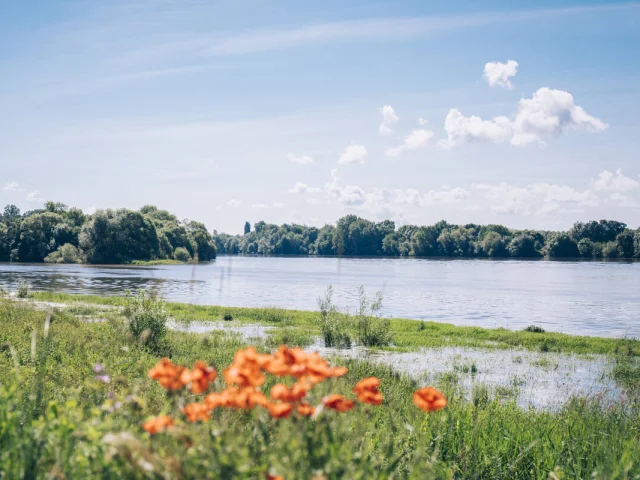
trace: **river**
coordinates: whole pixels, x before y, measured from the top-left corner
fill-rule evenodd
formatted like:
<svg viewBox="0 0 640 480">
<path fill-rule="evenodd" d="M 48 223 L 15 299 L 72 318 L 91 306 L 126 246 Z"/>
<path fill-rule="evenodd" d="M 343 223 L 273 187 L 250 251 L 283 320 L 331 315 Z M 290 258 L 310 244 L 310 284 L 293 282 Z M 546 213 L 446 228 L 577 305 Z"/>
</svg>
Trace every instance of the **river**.
<svg viewBox="0 0 640 480">
<path fill-rule="evenodd" d="M 573 334 L 615 337 L 640 337 L 640 263 L 598 262 L 456 260 L 367 258 L 289 257 L 252 257 L 222 256 L 209 264 L 142 267 L 132 266 L 96 266 L 25 264 L 0 264 L 0 288 L 14 290 L 20 280 L 26 281 L 32 289 L 104 295 L 121 295 L 126 289 L 155 288 L 168 300 L 200 304 L 235 306 L 271 306 L 307 310 L 316 309 L 318 299 L 328 285 L 334 285 L 334 302 L 343 310 L 353 312 L 358 304 L 358 288 L 361 284 L 371 296 L 379 289 L 384 297 L 382 314 L 386 316 L 431 320 L 463 325 L 519 329 L 535 324 L 547 330 Z"/>
</svg>

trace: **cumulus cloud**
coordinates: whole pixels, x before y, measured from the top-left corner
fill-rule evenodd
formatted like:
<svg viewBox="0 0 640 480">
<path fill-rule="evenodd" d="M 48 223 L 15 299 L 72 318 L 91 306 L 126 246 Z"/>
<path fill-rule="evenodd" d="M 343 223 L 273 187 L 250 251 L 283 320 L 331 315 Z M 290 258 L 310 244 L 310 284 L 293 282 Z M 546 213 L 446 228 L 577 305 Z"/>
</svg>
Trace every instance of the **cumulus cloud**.
<svg viewBox="0 0 640 480">
<path fill-rule="evenodd" d="M 36 190 L 31 192 L 27 195 L 25 199 L 30 202 L 39 203 L 44 202 L 44 198 L 43 198 L 38 190 Z"/>
<path fill-rule="evenodd" d="M 640 203 L 634 199 L 626 195 L 618 193 L 612 193 L 609 198 L 617 204 L 618 206 L 632 208 L 640 208 Z"/>
<path fill-rule="evenodd" d="M 294 194 L 311 193 L 318 193 L 322 191 L 322 189 L 314 187 L 311 187 L 306 184 L 302 182 L 296 182 L 296 183 L 293 188 L 290 189 L 289 192 Z"/>
<path fill-rule="evenodd" d="M 434 134 L 432 131 L 423 129 L 414 129 L 410 134 L 405 137 L 403 144 L 386 150 L 385 155 L 393 157 L 398 156 L 407 151 L 415 150 L 426 147 Z"/>
<path fill-rule="evenodd" d="M 439 147 L 449 148 L 466 143 L 471 143 L 481 141 L 488 141 L 496 143 L 503 142 L 512 136 L 512 127 L 511 122 L 506 116 L 500 116 L 496 117 L 491 120 L 483 120 L 477 116 L 465 117 L 458 109 L 450 109 L 445 119 L 444 127 L 447 134 L 447 139 L 440 140 L 438 143 Z"/>
<path fill-rule="evenodd" d="M 343 165 L 355 163 L 364 163 L 368 155 L 366 148 L 362 145 L 357 144 L 353 144 L 346 147 L 346 148 L 340 157 L 338 163 Z"/>
<path fill-rule="evenodd" d="M 236 199 L 232 199 L 228 201 L 227 200 L 226 205 L 231 207 L 233 208 L 236 208 L 240 206 L 242 202 Z"/>
<path fill-rule="evenodd" d="M 468 191 L 460 187 L 454 188 L 444 188 L 441 190 L 429 190 L 424 197 L 424 203 L 428 204 L 432 204 L 453 203 L 462 201 L 469 198 L 470 194 Z"/>
<path fill-rule="evenodd" d="M 382 120 L 379 126 L 379 131 L 381 136 L 386 136 L 390 135 L 393 131 L 390 127 L 399 121 L 399 117 L 397 116 L 393 107 L 389 105 L 386 105 L 379 109 L 382 116 Z"/>
<path fill-rule="evenodd" d="M 3 188 L 4 191 L 21 191 L 21 190 L 18 183 L 14 181 L 12 181 L 5 184 L 5 186 Z"/>
<path fill-rule="evenodd" d="M 449 148 L 466 143 L 485 141 L 500 143 L 509 140 L 514 146 L 522 146 L 534 143 L 544 144 L 544 140 L 571 130 L 580 130 L 595 133 L 605 130 L 609 126 L 599 119 L 586 113 L 582 107 L 576 105 L 572 95 L 565 91 L 546 88 L 539 88 L 530 98 L 520 100 L 515 116 L 511 119 L 505 116 L 495 117 L 491 120 L 484 120 L 477 116 L 466 117 L 458 109 L 451 109 L 447 115 L 444 126 L 448 137 L 437 143 L 440 147 Z"/>
<path fill-rule="evenodd" d="M 640 182 L 634 178 L 628 177 L 623 174 L 621 169 L 617 169 L 615 174 L 606 170 L 600 173 L 597 179 L 592 182 L 594 190 L 599 191 L 608 191 L 622 193 L 636 189 L 640 186 Z"/>
<path fill-rule="evenodd" d="M 594 133 L 604 131 L 609 126 L 599 119 L 586 113 L 582 107 L 575 105 L 573 96 L 568 92 L 544 87 L 537 90 L 531 98 L 520 100 L 515 118 L 513 122 L 513 129 L 514 133 L 510 143 L 519 146 L 537 142 L 542 144 L 546 137 L 556 136 L 568 130 L 582 130 Z"/>
<path fill-rule="evenodd" d="M 361 187 L 349 185 L 345 186 L 341 186 L 337 174 L 337 169 L 333 169 L 331 173 L 332 181 L 325 185 L 325 189 L 331 198 L 345 205 L 354 206 L 365 204 L 366 199 L 366 193 Z"/>
<path fill-rule="evenodd" d="M 489 62 L 485 64 L 484 71 L 484 76 L 488 84 L 492 87 L 501 87 L 510 89 L 514 88 L 510 80 L 513 77 L 517 74 L 518 62 L 512 60 L 508 60 L 507 63 L 495 62 Z"/>
<path fill-rule="evenodd" d="M 307 155 L 299 155 L 289 152 L 287 156 L 290 162 L 299 164 L 304 165 L 306 165 L 314 163 L 314 159 L 311 156 Z"/>
<path fill-rule="evenodd" d="M 544 195 L 544 203 L 571 202 L 578 204 L 580 206 L 595 206 L 599 205 L 599 198 L 592 192 L 590 190 L 578 191 L 573 188 L 568 186 L 556 185 L 545 183 L 537 183 L 529 186 L 530 191 L 534 194 Z"/>
<path fill-rule="evenodd" d="M 485 196 L 492 204 L 490 207 L 493 212 L 497 214 L 518 214 L 529 215 L 531 192 L 526 188 L 511 185 L 505 182 L 496 185 L 482 184 L 475 185 L 476 189 L 486 192 Z"/>
<path fill-rule="evenodd" d="M 425 119 L 421 117 L 419 117 L 417 121 L 420 126 L 424 126 L 428 124 L 429 123 L 428 120 Z"/>
</svg>

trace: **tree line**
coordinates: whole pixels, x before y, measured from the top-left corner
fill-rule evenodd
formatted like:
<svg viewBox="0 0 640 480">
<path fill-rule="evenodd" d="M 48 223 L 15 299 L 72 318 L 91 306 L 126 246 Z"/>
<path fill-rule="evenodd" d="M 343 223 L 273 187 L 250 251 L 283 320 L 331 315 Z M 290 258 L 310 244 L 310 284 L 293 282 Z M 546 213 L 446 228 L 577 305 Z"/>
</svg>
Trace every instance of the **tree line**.
<svg viewBox="0 0 640 480">
<path fill-rule="evenodd" d="M 202 223 L 186 220 L 182 221 L 165 210 L 149 205 L 137 211 L 122 209 L 99 210 L 89 216 L 77 208 L 70 208 L 63 203 L 47 202 L 44 209 L 33 210 L 23 213 L 14 205 L 7 205 L 0 217 L 0 261 L 66 263 L 125 264 L 135 261 L 164 260 L 188 261 L 192 260 L 207 261 L 216 257 L 215 244 L 211 234 Z"/>
<path fill-rule="evenodd" d="M 277 225 L 258 222 L 252 227 L 245 222 L 244 235 L 232 235 L 214 232 L 214 240 L 219 254 L 306 255 L 405 256 L 425 257 L 564 258 L 640 258 L 640 230 L 630 230 L 625 223 L 609 220 L 578 222 L 568 231 L 517 230 L 494 224 L 486 225 L 469 224 L 455 225 L 443 221 L 427 226 L 404 225 L 396 229 L 394 221 L 373 222 L 350 214 L 339 219 L 335 225 L 327 225 L 321 228 L 292 224 Z"/>
</svg>

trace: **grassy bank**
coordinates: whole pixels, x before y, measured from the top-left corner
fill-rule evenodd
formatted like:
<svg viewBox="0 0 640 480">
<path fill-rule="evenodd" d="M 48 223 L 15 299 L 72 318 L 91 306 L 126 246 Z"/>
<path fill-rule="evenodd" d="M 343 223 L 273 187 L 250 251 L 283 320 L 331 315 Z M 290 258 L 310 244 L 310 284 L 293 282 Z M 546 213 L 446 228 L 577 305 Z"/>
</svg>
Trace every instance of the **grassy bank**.
<svg viewBox="0 0 640 480">
<path fill-rule="evenodd" d="M 547 479 L 551 471 L 560 478 L 636 478 L 640 473 L 640 406 L 635 402 L 605 407 L 596 399 L 573 399 L 558 412 L 543 412 L 519 408 L 512 398 L 494 395 L 488 389 L 476 388 L 471 399 L 465 397 L 456 376 L 443 376 L 436 386 L 445 392 L 450 402 L 445 410 L 425 415 L 410 401 L 417 382 L 386 367 L 359 361 L 338 362 L 348 366 L 349 373 L 322 386 L 313 396 L 316 400 L 329 392 L 349 392 L 358 379 L 372 375 L 381 379 L 384 402 L 379 406 L 358 408 L 343 414 L 327 411 L 314 420 L 306 418 L 272 419 L 261 409 L 248 412 L 230 410 L 216 411 L 209 422 L 192 424 L 178 418 L 175 429 L 151 437 L 139 426 L 147 417 L 176 410 L 175 399 L 145 375 L 162 355 L 170 355 L 175 363 L 189 365 L 200 359 L 222 371 L 243 343 L 239 337 L 221 331 L 200 335 L 168 331 L 159 351 L 149 351 L 132 334 L 119 310 L 104 311 L 102 323 L 87 323 L 86 318 L 94 313 L 88 303 L 122 306 L 122 299 L 83 297 L 76 307 L 54 312 L 45 336 L 46 313 L 26 303 L 0 301 L 0 478 L 267 478 L 267 474 L 280 475 L 287 479 L 392 478 L 462 478 Z M 166 307 L 175 318 L 187 318 L 198 312 L 198 319 L 214 319 L 225 312 L 235 315 L 232 322 L 276 322 L 275 312 L 246 309 L 219 309 L 170 304 Z M 289 326 L 312 329 L 312 313 L 283 311 L 290 317 L 279 319 Z M 637 372 L 622 368 L 621 375 L 630 380 L 629 388 L 637 388 Z M 93 370 L 95 364 L 102 365 L 109 382 L 100 379 Z M 71 297 L 39 294 L 38 299 L 69 301 Z M 259 350 L 268 351 L 270 347 L 258 342 Z M 276 381 L 268 378 L 265 391 Z"/>
<path fill-rule="evenodd" d="M 546 351 L 570 353 L 613 354 L 623 351 L 640 356 L 640 341 L 631 339 L 616 339 L 596 337 L 578 336 L 548 332 L 514 331 L 501 328 L 494 329 L 458 326 L 438 322 L 401 319 L 390 319 L 390 324 L 394 350 L 407 351 L 423 348 L 434 348 L 448 346 L 471 347 L 495 349 L 522 348 L 534 351 Z M 167 302 L 166 307 L 171 317 L 179 321 L 222 321 L 225 316 L 231 316 L 233 324 L 257 324 L 285 329 L 288 334 L 302 338 L 314 337 L 320 335 L 319 316 L 318 312 L 287 310 L 273 307 L 269 308 L 247 308 L 207 306 Z M 33 300 L 64 303 L 77 303 L 116 306 L 124 306 L 124 297 L 105 297 L 85 295 L 74 295 L 50 292 L 37 292 L 33 294 Z"/>
</svg>

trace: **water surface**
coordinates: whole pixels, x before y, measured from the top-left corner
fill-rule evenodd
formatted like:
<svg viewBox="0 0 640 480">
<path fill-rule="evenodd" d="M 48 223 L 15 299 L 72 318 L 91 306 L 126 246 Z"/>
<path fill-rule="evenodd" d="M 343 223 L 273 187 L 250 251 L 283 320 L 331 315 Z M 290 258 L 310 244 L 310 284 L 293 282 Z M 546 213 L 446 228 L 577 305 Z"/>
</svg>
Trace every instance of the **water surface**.
<svg viewBox="0 0 640 480">
<path fill-rule="evenodd" d="M 155 288 L 168 300 L 192 303 L 231 306 L 272 306 L 308 310 L 316 310 L 317 298 L 330 283 L 334 286 L 336 303 L 344 310 L 352 311 L 356 308 L 358 285 L 364 285 L 370 295 L 380 289 L 384 296 L 383 315 L 416 319 L 428 319 L 464 325 L 518 329 L 535 323 L 547 330 L 576 334 L 616 337 L 625 336 L 640 337 L 640 263 L 596 262 L 519 261 L 399 259 L 379 258 L 247 257 L 222 256 L 210 264 L 157 266 L 152 267 L 0 264 L 0 287 L 13 290 L 22 278 L 34 289 L 105 295 L 121 295 L 125 289 Z"/>
</svg>

